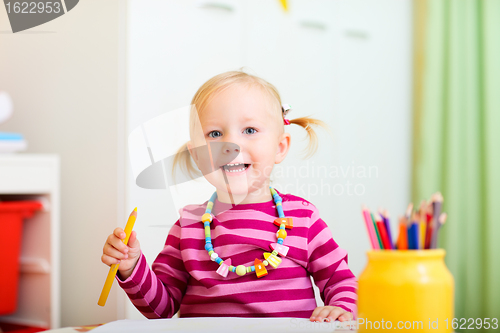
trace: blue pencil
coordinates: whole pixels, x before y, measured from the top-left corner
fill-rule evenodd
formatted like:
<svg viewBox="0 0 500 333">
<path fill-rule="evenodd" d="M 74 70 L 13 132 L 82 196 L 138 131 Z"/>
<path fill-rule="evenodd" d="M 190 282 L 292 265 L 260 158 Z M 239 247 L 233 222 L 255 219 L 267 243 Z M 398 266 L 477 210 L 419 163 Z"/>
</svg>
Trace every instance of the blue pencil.
<svg viewBox="0 0 500 333">
<path fill-rule="evenodd" d="M 411 224 L 409 228 L 407 228 L 408 247 L 409 250 L 414 249 L 413 244 L 413 239 L 411 226 Z"/>
<path fill-rule="evenodd" d="M 420 248 L 419 243 L 419 224 L 417 223 L 412 223 L 411 227 L 412 231 L 412 235 L 413 239 L 412 241 L 414 246 L 414 249 L 418 249 Z"/>
</svg>

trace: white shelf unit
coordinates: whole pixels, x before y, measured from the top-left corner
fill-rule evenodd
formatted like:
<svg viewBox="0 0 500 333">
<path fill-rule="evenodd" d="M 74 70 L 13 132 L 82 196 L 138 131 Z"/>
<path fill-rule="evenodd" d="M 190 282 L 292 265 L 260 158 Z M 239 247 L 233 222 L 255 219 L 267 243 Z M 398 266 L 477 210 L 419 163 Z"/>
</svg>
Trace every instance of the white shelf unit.
<svg viewBox="0 0 500 333">
<path fill-rule="evenodd" d="M 59 156 L 55 155 L 35 154 L 12 154 L 4 155 L 0 154 L 0 200 L 37 200 L 43 202 L 43 209 L 37 212 L 30 218 L 24 220 L 21 248 L 20 267 L 20 275 L 17 310 L 13 314 L 0 316 L 0 321 L 49 328 L 58 328 L 60 324 L 60 223 L 59 217 L 60 207 L 60 165 Z"/>
</svg>

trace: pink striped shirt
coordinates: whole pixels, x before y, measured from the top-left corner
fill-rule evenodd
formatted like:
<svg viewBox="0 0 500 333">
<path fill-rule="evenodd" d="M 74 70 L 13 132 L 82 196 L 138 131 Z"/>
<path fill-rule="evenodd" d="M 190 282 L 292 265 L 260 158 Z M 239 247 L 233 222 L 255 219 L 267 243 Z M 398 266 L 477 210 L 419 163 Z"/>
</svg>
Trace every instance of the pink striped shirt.
<svg viewBox="0 0 500 333">
<path fill-rule="evenodd" d="M 201 217 L 205 212 L 206 202 L 201 205 L 189 205 L 180 210 L 180 218 L 170 230 L 164 247 L 150 269 L 142 253 L 131 276 L 123 281 L 116 277 L 119 283 L 137 309 L 148 318 L 171 318 L 179 309 L 181 317 L 228 316 L 237 317 L 286 317 L 309 318 L 317 305 L 310 277 L 311 274 L 325 304 L 340 307 L 356 315 L 356 278 L 347 266 L 347 252 L 336 244 L 327 225 L 319 216 L 318 210 L 314 205 L 299 197 L 278 192 L 283 200 L 282 206 L 285 216 L 293 218 L 293 229 L 287 229 L 287 236 L 284 243 L 289 249 L 287 256 L 282 258 L 282 263 L 275 269 L 267 265 L 268 275 L 258 279 L 253 271 L 241 277 L 231 271 L 225 279 L 216 272 L 219 265 L 211 260 L 205 248 L 205 234 Z M 267 202 L 232 206 L 216 200 L 212 212 L 211 234 L 214 251 L 224 260 L 231 258 L 233 265 L 253 266 L 255 258 L 264 261 L 263 253 L 272 251 L 269 246 L 277 241 L 276 234 L 278 227 L 272 223 L 278 216 L 273 200 Z"/>
</svg>

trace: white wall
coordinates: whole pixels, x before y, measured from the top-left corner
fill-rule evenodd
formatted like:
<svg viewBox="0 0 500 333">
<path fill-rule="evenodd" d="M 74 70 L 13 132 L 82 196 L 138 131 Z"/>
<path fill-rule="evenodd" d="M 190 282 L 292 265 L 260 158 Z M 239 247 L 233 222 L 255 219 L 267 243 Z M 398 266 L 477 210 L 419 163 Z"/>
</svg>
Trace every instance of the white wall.
<svg viewBox="0 0 500 333">
<path fill-rule="evenodd" d="M 191 98 L 202 83 L 215 74 L 243 66 L 274 84 L 280 92 L 283 102 L 294 106 L 289 119 L 310 114 L 327 122 L 332 129 L 333 137 L 321 132 L 319 152 L 308 160 L 300 160 L 300 153 L 305 146 L 303 129 L 292 126 L 286 128 L 292 135 L 292 148 L 285 162 L 275 169 L 274 185 L 294 194 L 305 197 L 318 207 L 323 218 L 333 231 L 334 239 L 349 252 L 349 265 L 357 276 L 362 271 L 369 244 L 361 214 L 361 203 L 367 204 L 374 211 L 380 206 L 389 209 L 393 216 L 403 212 L 409 200 L 410 191 L 411 85 L 411 1 L 387 0 L 312 1 L 308 0 L 289 1 L 290 12 L 284 13 L 278 1 L 256 0 L 182 1 L 130 0 L 128 14 L 128 61 L 127 65 L 128 87 L 128 133 L 151 118 L 190 104 Z M 170 226 L 176 221 L 176 208 L 168 190 L 147 190 L 138 188 L 129 169 L 127 176 L 128 202 L 140 209 L 136 230 L 149 264 L 162 248 Z M 329 175 L 337 167 L 338 176 L 317 177 L 322 166 L 327 166 Z M 130 318 L 143 318 L 129 302 L 126 315 Z M 294 177 L 292 169 L 302 173 L 302 177 Z M 362 177 L 357 173 L 364 170 L 368 176 Z M 203 188 L 206 194 L 202 202 L 212 193 Z M 355 184 L 359 195 L 354 194 Z"/>
<path fill-rule="evenodd" d="M 99 0 L 82 1 L 72 10 L 60 18 L 26 31 L 12 34 L 5 9 L 0 8 L 0 90 L 6 90 L 12 97 L 15 109 L 12 119 L 0 125 L 0 131 L 22 132 L 28 140 L 28 153 L 55 153 L 61 157 L 61 326 L 85 325 L 116 320 L 118 314 L 116 285 L 112 290 L 106 307 L 100 308 L 97 303 L 108 269 L 100 260 L 105 239 L 118 223 L 124 225 L 124 191 L 124 99 L 123 92 L 124 56 L 123 41 L 119 35 L 123 33 L 124 3 L 118 0 L 98 1 Z"/>
</svg>

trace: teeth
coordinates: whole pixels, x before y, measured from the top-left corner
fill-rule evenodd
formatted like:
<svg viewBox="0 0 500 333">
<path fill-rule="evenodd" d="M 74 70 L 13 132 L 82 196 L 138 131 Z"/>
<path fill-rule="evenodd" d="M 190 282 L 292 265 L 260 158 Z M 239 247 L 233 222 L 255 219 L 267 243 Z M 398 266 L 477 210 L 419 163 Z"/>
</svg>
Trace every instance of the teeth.
<svg viewBox="0 0 500 333">
<path fill-rule="evenodd" d="M 224 170 L 227 172 L 241 172 L 245 170 L 246 170 L 247 167 L 243 166 L 246 164 L 242 163 L 238 163 L 234 164 L 228 164 L 224 166 Z M 243 167 L 239 169 L 231 170 L 227 169 L 226 167 L 232 166 L 236 166 L 238 165 L 242 165 Z"/>
</svg>

